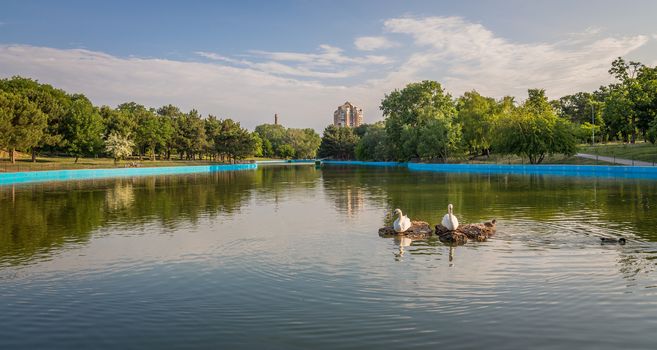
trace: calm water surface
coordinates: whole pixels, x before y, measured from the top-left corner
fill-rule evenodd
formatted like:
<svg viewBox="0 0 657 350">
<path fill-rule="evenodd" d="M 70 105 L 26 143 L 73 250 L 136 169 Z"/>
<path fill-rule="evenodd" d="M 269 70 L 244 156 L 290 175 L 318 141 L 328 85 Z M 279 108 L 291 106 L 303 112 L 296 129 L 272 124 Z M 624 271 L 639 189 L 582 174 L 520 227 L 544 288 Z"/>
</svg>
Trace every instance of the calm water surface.
<svg viewBox="0 0 657 350">
<path fill-rule="evenodd" d="M 294 166 L 266 166 L 254 171 L 0 186 L 0 349 L 69 348 L 390 348 L 528 348 L 657 348 L 657 181 L 543 176 L 424 173 L 400 169 Z M 412 218 L 437 224 L 451 202 L 461 223 L 498 219 L 498 234 L 490 241 L 451 248 L 435 240 L 413 242 L 402 249 L 399 241 L 377 237 L 378 228 L 391 221 L 389 212 L 398 206 Z M 622 236 L 630 240 L 626 246 L 601 245 L 598 238 Z"/>
</svg>

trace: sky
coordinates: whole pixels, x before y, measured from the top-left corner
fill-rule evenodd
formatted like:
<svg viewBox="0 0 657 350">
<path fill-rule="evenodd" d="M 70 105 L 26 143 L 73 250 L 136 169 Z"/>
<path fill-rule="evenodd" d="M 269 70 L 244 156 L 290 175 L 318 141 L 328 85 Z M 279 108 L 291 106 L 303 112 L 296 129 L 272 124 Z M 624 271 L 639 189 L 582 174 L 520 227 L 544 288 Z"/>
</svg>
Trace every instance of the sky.
<svg viewBox="0 0 657 350">
<path fill-rule="evenodd" d="M 378 105 L 387 93 L 413 82 L 429 79 L 439 81 L 454 98 L 472 89 L 497 99 L 509 94 L 521 102 L 530 88 L 544 88 L 551 99 L 579 91 L 591 91 L 612 81 L 607 71 L 613 59 L 619 56 L 653 66 L 657 65 L 657 1 L 540 1 L 299 1 L 58 1 L 0 0 L 0 77 L 19 75 L 48 83 L 72 93 L 85 93 L 95 104 L 115 106 L 131 100 L 153 108 L 172 103 L 186 111 L 194 108 L 203 114 L 235 119 L 248 128 L 272 122 L 275 112 L 286 127 L 310 127 L 319 131 L 332 122 L 333 111 L 347 100 L 363 108 L 365 123 L 383 119 Z"/>
</svg>

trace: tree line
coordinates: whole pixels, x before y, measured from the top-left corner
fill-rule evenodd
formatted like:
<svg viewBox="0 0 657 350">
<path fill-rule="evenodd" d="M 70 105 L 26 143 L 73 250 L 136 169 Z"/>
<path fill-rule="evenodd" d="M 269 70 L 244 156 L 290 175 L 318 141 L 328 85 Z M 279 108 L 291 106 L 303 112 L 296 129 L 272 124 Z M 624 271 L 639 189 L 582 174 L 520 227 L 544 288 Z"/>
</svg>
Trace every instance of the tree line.
<svg viewBox="0 0 657 350">
<path fill-rule="evenodd" d="M 426 81 L 414 83 L 385 95 L 380 105 L 384 118 L 381 122 L 362 125 L 356 128 L 328 126 L 321 137 L 312 129 L 295 129 L 273 124 L 261 124 L 251 133 L 231 118 L 222 119 L 212 115 L 202 116 L 196 109 L 185 113 L 173 104 L 151 109 L 134 102 L 123 103 L 114 108 L 107 106 L 96 107 L 83 94 L 72 94 L 28 78 L 16 77 L 0 80 L 0 149 L 7 149 L 13 163 L 16 151 L 30 152 L 33 159 L 39 154 L 81 156 L 109 156 L 118 159 L 134 156 L 156 159 L 183 159 L 236 160 L 251 156 L 278 158 L 322 158 L 407 161 L 411 160 L 444 161 L 496 154 L 514 154 L 525 158 L 531 163 L 540 163 L 550 154 L 573 155 L 579 143 L 617 141 L 633 143 L 639 139 L 657 143 L 657 68 L 619 58 L 614 60 L 609 71 L 616 81 L 591 92 L 580 92 L 549 101 L 543 89 L 529 89 L 527 98 L 520 104 L 511 95 L 498 99 L 484 96 L 476 91 L 470 91 L 455 99 L 436 81 Z"/>
<path fill-rule="evenodd" d="M 527 99 L 519 105 L 511 95 L 499 99 L 483 96 L 476 91 L 470 91 L 455 99 L 436 81 L 425 81 L 408 84 L 405 88 L 386 94 L 380 105 L 385 121 L 353 128 L 339 128 L 331 125 L 325 129 L 319 151 L 319 157 L 383 161 L 399 161 L 418 160 L 446 162 L 448 158 L 472 158 L 492 154 L 513 154 L 525 158 L 532 164 L 540 164 L 549 154 L 575 155 L 579 143 L 617 141 L 634 143 L 639 137 L 654 144 L 657 140 L 657 67 L 649 67 L 637 62 L 627 62 L 621 57 L 613 62 L 609 72 L 617 81 L 592 92 L 580 92 L 549 101 L 543 89 L 529 89 Z"/>
<path fill-rule="evenodd" d="M 212 115 L 202 117 L 196 109 L 185 113 L 175 106 L 168 105 L 155 109 L 131 102 L 121 104 L 114 108 L 107 106 L 96 107 L 83 94 L 69 94 L 64 91 L 31 79 L 16 76 L 12 78 L 0 80 L 0 149 L 7 149 L 13 163 L 16 151 L 30 152 L 34 161 L 37 154 L 66 155 L 78 158 L 84 156 L 111 156 L 118 160 L 132 155 L 154 159 L 203 159 L 227 161 L 262 155 L 262 141 L 258 134 L 250 132 L 231 119 L 222 119 Z"/>
</svg>

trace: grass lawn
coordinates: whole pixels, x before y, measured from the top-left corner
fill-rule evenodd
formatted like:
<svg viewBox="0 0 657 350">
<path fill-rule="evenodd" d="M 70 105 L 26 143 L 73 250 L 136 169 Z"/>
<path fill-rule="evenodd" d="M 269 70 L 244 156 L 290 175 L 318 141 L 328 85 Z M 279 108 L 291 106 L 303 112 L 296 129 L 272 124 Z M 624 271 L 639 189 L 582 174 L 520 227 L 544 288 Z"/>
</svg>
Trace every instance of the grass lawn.
<svg viewBox="0 0 657 350">
<path fill-rule="evenodd" d="M 597 154 L 603 156 L 615 157 L 618 158 L 639 160 L 649 162 L 657 162 L 657 146 L 650 143 L 638 142 L 635 144 L 613 143 L 601 144 L 596 144 L 595 146 L 587 145 L 580 146 L 580 153 Z"/>
<path fill-rule="evenodd" d="M 614 165 L 614 164 L 602 161 L 580 158 L 574 156 L 570 157 L 562 155 L 554 155 L 552 156 L 546 156 L 546 157 L 541 164 L 558 164 L 581 165 Z M 528 160 L 515 156 L 508 156 L 496 155 L 492 154 L 488 159 L 485 157 L 478 157 L 478 159 L 470 161 L 461 161 L 461 163 L 478 164 L 529 164 Z"/>
<path fill-rule="evenodd" d="M 135 159 L 123 160 L 115 164 L 113 159 L 109 158 L 80 158 L 76 164 L 74 157 L 38 157 L 36 162 L 32 162 L 29 156 L 20 154 L 17 158 L 16 164 L 13 164 L 6 159 L 0 159 L 0 172 L 33 171 L 70 169 L 118 168 L 129 167 L 133 163 L 141 167 L 185 166 L 219 164 L 219 162 L 214 162 L 207 160 L 156 160 L 152 161 L 147 159 L 141 160 Z M 268 160 L 264 158 L 251 158 L 248 160 Z"/>
</svg>

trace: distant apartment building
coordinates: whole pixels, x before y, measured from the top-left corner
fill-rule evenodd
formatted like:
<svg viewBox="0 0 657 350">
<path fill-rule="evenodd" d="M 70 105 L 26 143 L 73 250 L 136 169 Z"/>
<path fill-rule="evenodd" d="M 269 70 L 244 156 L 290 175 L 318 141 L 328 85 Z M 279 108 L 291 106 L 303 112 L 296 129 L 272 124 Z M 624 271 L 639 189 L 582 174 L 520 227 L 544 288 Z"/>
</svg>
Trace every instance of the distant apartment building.
<svg viewBox="0 0 657 350">
<path fill-rule="evenodd" d="M 333 124 L 341 127 L 345 126 L 352 127 L 356 127 L 360 126 L 363 122 L 363 114 L 362 109 L 355 106 L 347 101 L 342 105 L 338 107 L 334 114 L 334 120 Z"/>
</svg>

